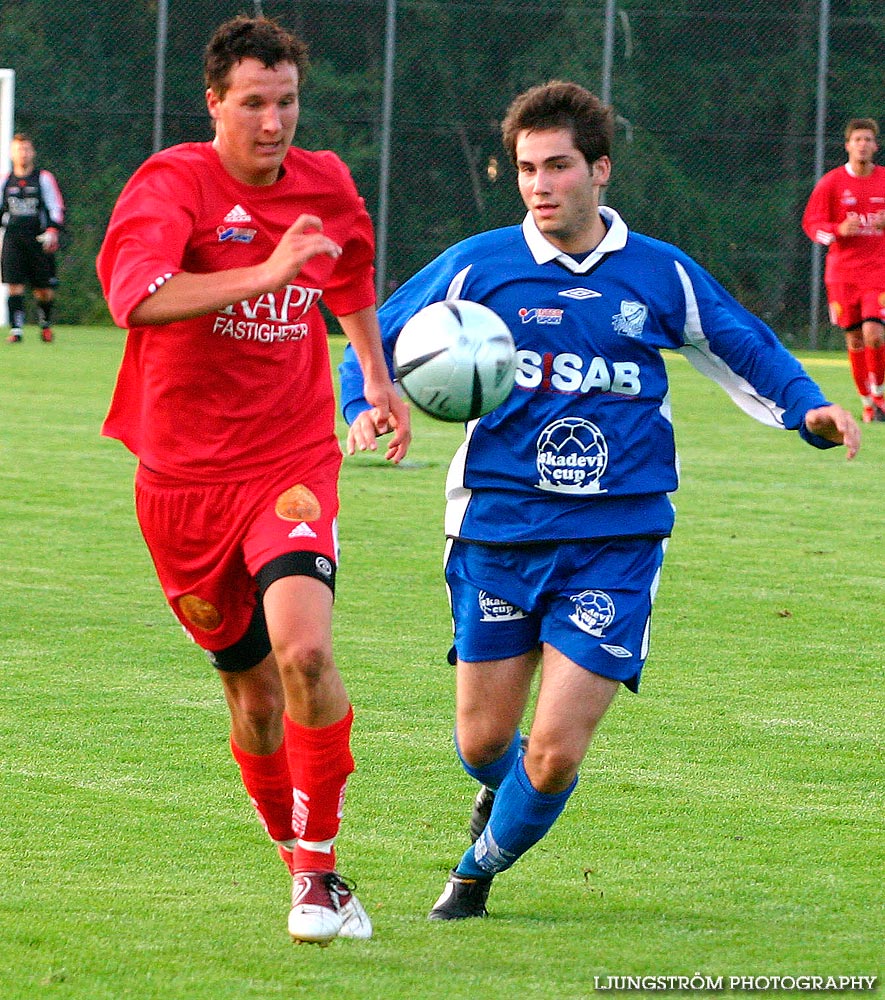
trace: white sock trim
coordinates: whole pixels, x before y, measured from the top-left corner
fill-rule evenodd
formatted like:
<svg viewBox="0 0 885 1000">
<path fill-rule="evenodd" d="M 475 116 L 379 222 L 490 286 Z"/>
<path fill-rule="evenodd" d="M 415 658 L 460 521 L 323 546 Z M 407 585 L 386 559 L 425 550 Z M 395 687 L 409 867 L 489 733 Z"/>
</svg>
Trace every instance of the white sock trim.
<svg viewBox="0 0 885 1000">
<path fill-rule="evenodd" d="M 299 838 L 297 845 L 303 849 L 314 852 L 327 854 L 331 853 L 334 843 L 334 839 L 318 842 L 310 842 Z"/>
</svg>

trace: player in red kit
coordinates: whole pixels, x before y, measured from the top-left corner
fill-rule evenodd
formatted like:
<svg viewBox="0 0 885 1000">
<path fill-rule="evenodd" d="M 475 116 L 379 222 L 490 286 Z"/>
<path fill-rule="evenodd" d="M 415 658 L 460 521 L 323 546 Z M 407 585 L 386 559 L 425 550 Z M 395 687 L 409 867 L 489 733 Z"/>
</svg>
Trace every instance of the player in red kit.
<svg viewBox="0 0 885 1000">
<path fill-rule="evenodd" d="M 849 121 L 845 130 L 847 163 L 823 175 L 813 190 L 803 216 L 803 228 L 809 239 L 828 247 L 824 275 L 831 321 L 843 330 L 854 382 L 863 402 L 864 422 L 885 421 L 885 249 L 885 168 L 873 162 L 878 146 L 879 125 L 872 118 L 856 118 Z"/>
<path fill-rule="evenodd" d="M 370 374 L 370 399 L 380 422 L 393 431 L 386 457 L 398 463 L 410 441 L 409 412 L 392 385 L 384 360 L 375 313 L 372 225 L 345 165 L 330 152 L 308 152 L 291 146 L 299 114 L 299 90 L 307 65 L 305 45 L 270 19 L 237 17 L 218 28 L 207 46 L 204 63 L 208 111 L 215 127 L 214 142 L 182 144 L 154 155 L 130 178 L 115 207 L 96 266 L 112 315 L 129 332 L 104 434 L 119 439 L 137 456 L 136 505 L 138 519 L 168 602 L 186 631 L 206 650 L 221 679 L 231 716 L 231 747 L 251 801 L 294 878 L 288 928 L 293 940 L 324 944 L 336 937 L 369 938 L 372 923 L 348 884 L 337 874 L 335 850 L 347 778 L 354 768 L 349 741 L 353 711 L 332 653 L 331 618 L 337 559 L 338 475 L 342 456 L 334 431 L 334 398 L 320 298 L 335 315 Z"/>
</svg>

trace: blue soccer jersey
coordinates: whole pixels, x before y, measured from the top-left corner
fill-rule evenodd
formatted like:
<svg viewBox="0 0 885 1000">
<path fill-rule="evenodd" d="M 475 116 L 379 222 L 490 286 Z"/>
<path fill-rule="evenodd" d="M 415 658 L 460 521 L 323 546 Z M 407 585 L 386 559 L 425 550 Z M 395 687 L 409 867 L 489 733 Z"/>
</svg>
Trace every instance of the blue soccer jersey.
<svg viewBox="0 0 885 1000">
<path fill-rule="evenodd" d="M 452 460 L 446 481 L 446 535 L 489 544 L 519 544 L 637 535 L 667 536 L 675 518 L 669 496 L 678 486 L 677 462 L 663 349 L 681 352 L 703 374 L 720 384 L 744 411 L 767 425 L 797 430 L 818 448 L 832 443 L 807 432 L 802 418 L 809 409 L 827 404 L 820 390 L 765 324 L 746 310 L 698 264 L 675 247 L 630 231 L 613 209 L 601 207 L 608 234 L 582 262 L 564 254 L 542 237 L 529 214 L 522 224 L 477 235 L 451 247 L 399 288 L 378 312 L 389 360 L 401 326 L 423 306 L 447 298 L 476 300 L 496 311 L 510 327 L 519 354 L 515 385 L 508 399 L 491 413 L 466 425 L 466 438 Z M 348 346 L 341 368 L 342 408 L 349 423 L 367 406 L 362 394 L 362 376 L 354 353 Z"/>
</svg>

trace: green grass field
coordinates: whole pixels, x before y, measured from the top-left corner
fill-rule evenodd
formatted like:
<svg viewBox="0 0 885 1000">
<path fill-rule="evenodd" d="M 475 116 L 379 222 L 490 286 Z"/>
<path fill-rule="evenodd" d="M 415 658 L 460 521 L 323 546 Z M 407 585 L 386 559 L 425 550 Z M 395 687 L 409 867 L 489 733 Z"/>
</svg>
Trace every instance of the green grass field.
<svg viewBox="0 0 885 1000">
<path fill-rule="evenodd" d="M 98 434 L 121 352 L 122 334 L 108 329 L 59 328 L 57 343 L 43 346 L 29 327 L 23 345 L 0 349 L 0 734 L 0 999 L 5 1000 L 275 1000 L 280 997 L 385 1000 L 587 997 L 609 976 L 772 976 L 884 975 L 883 932 L 885 845 L 883 486 L 885 427 L 866 427 L 861 454 L 851 463 L 754 423 L 677 357 L 671 366 L 683 481 L 641 695 L 621 693 L 585 763 L 578 789 L 553 833 L 494 885 L 488 921 L 430 925 L 425 914 L 464 847 L 472 787 L 451 751 L 453 672 L 444 662 L 451 629 L 441 578 L 442 480 L 460 429 L 417 417 L 411 459 L 396 469 L 374 455 L 346 460 L 342 486 L 342 560 L 336 612 L 337 654 L 357 710 L 354 774 L 339 849 L 339 868 L 356 882 L 377 929 L 372 942 L 337 941 L 327 949 L 291 946 L 286 931 L 288 878 L 253 816 L 227 748 L 227 717 L 218 680 L 166 609 L 131 511 L 132 457 Z M 857 408 L 843 356 L 817 355 L 805 361 L 833 400 Z"/>
</svg>

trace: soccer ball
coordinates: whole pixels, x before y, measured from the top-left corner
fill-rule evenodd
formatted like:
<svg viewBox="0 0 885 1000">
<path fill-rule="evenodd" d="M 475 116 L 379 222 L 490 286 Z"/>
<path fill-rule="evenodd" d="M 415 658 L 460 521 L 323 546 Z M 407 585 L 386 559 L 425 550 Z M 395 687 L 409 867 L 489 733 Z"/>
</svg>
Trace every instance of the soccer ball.
<svg viewBox="0 0 885 1000">
<path fill-rule="evenodd" d="M 504 401 L 513 387 L 516 369 L 516 352 L 512 335 L 503 320 L 488 307 L 469 300 L 447 300 L 434 303 L 422 309 L 406 322 L 396 342 L 393 355 L 395 376 L 411 401 L 419 408 L 436 419 L 452 422 L 468 421 L 489 413 Z"/>
</svg>

